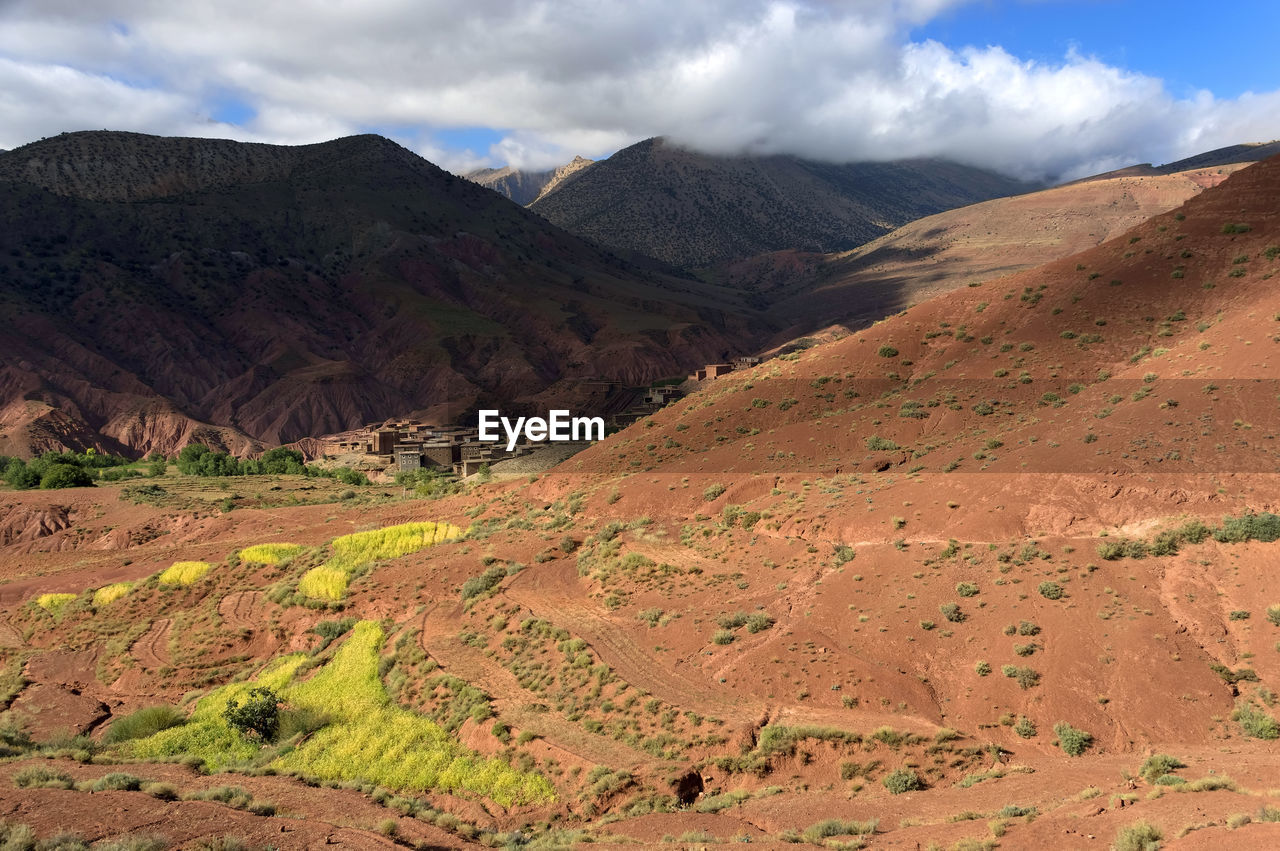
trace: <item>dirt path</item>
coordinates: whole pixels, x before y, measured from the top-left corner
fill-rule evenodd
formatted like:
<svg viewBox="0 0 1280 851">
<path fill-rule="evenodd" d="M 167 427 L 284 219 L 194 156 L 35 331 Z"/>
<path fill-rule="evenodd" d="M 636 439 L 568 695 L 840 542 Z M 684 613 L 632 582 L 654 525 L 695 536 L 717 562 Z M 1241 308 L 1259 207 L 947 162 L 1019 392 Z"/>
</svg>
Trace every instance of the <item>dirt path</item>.
<svg viewBox="0 0 1280 851">
<path fill-rule="evenodd" d="M 217 610 L 225 626 L 229 629 L 249 628 L 254 629 L 262 625 L 262 619 L 258 616 L 261 606 L 262 592 L 255 589 L 230 593 L 219 602 Z"/>
<path fill-rule="evenodd" d="M 0 648 L 13 648 L 25 646 L 25 642 L 22 637 L 21 633 L 13 626 L 10 620 L 7 618 L 0 618 Z"/>
<path fill-rule="evenodd" d="M 567 561 L 558 561 L 525 569 L 502 592 L 504 596 L 526 607 L 536 615 L 582 638 L 625 681 L 670 704 L 714 715 L 753 713 L 763 707 L 724 698 L 722 690 L 703 672 L 677 661 L 675 665 L 646 651 L 619 627 L 598 611 L 599 605 L 588 596 L 579 584 L 575 566 Z"/>
<path fill-rule="evenodd" d="M 655 761 L 651 756 L 614 740 L 589 733 L 580 726 L 554 713 L 536 711 L 531 708 L 538 696 L 522 687 L 515 675 L 480 650 L 468 646 L 457 640 L 455 634 L 461 625 L 446 609 L 436 608 L 427 611 L 423 619 L 420 645 L 446 672 L 482 689 L 491 697 L 502 718 L 519 730 L 531 730 L 545 737 L 549 745 L 578 761 L 628 768 Z"/>
<path fill-rule="evenodd" d="M 167 618 L 163 618 L 154 622 L 151 628 L 132 645 L 129 652 L 144 668 L 158 669 L 169 665 L 170 657 L 168 647 L 168 643 L 173 621 Z"/>
</svg>

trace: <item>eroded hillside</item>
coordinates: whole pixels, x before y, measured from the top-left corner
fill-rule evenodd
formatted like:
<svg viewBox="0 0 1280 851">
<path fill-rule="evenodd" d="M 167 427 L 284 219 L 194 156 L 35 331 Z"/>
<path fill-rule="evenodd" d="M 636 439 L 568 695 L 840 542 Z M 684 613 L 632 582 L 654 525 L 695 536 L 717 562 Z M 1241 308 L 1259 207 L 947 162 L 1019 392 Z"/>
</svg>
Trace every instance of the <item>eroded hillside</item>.
<svg viewBox="0 0 1280 851">
<path fill-rule="evenodd" d="M 216 489 L 168 473 L 154 491 L 13 494 L 6 509 L 5 653 L 13 719 L 49 743 L 53 716 L 92 738 L 46 745 L 52 764 L 21 745 L 8 774 L 43 768 L 62 789 L 4 789 L 13 811 L 52 829 L 51 807 L 82 831 L 101 800 L 128 804 L 128 824 L 190 812 L 188 838 L 211 834 L 202 790 L 234 784 L 300 822 L 286 846 L 305 847 L 315 826 L 372 845 L 375 829 L 427 844 L 752 841 L 878 847 L 1101 847 L 1142 819 L 1178 848 L 1266 847 L 1276 839 L 1280 595 L 1274 586 L 1280 505 L 1273 483 L 1280 256 L 1280 161 L 1265 161 L 1105 244 L 1047 266 L 941 296 L 844 339 L 735 373 L 578 455 L 553 472 L 427 501 L 370 488 L 352 496 L 312 494 L 284 476 L 260 495 L 314 496 L 317 504 L 219 510 Z M 289 724 L 274 741 L 238 735 L 219 712 L 256 683 L 279 689 Z M 176 707 L 178 725 L 109 744 L 97 737 L 149 703 Z M 112 770 L 167 783 L 193 800 L 167 804 L 147 791 L 86 792 Z M 280 819 L 234 809 L 235 830 L 259 842 L 279 841 Z M 335 688 L 363 711 L 324 701 Z M 396 750 L 385 731 L 395 729 L 414 745 Z"/>
</svg>

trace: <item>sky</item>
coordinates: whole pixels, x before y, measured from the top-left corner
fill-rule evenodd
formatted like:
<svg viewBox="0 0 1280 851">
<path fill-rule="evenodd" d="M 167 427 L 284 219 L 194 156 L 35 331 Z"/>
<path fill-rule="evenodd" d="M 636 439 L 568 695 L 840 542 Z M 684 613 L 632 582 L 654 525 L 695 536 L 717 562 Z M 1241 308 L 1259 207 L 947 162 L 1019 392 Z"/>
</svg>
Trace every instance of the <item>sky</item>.
<svg viewBox="0 0 1280 851">
<path fill-rule="evenodd" d="M 708 153 L 785 153 L 837 162 L 939 156 L 1031 179 L 1068 179 L 1140 162 L 1163 163 L 1226 145 L 1280 138 L 1280 62 L 1274 58 L 1280 2 L 1241 0 L 1220 6 L 1182 0 L 448 0 L 183 0 L 0 0 L 0 148 L 11 148 L 68 130 L 109 129 L 301 145 L 366 131 L 381 133 L 458 174 L 481 166 L 553 167 L 580 155 L 597 159 L 655 134 Z"/>
</svg>

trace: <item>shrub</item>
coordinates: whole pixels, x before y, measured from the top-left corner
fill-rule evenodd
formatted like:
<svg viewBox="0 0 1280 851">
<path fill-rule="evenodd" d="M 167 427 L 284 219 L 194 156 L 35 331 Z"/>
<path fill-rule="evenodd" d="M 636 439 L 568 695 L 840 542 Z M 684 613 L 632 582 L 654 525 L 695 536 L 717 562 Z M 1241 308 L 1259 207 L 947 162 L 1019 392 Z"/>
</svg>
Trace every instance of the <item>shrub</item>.
<svg viewBox="0 0 1280 851">
<path fill-rule="evenodd" d="M 992 669 L 989 663 L 985 661 L 978 661 L 975 665 L 975 671 L 978 675 L 983 677 L 987 676 L 991 673 Z"/>
<path fill-rule="evenodd" d="M 1020 737 L 1026 739 L 1034 737 L 1037 733 L 1037 729 L 1034 723 L 1029 719 L 1024 716 L 1019 718 L 1013 727 L 1013 731 Z"/>
<path fill-rule="evenodd" d="M 802 836 L 806 841 L 816 845 L 824 845 L 823 840 L 834 836 L 857 836 L 874 834 L 878 826 L 878 819 L 872 819 L 866 822 L 850 821 L 843 821 L 839 819 L 828 819 L 810 826 L 803 831 Z"/>
<path fill-rule="evenodd" d="M 462 584 L 460 591 L 461 600 L 467 601 L 496 587 L 507 574 L 506 567 L 500 564 L 493 564 L 478 576 L 471 577 Z"/>
<path fill-rule="evenodd" d="M 1242 234 L 1251 231 L 1251 225 L 1244 223 L 1233 223 L 1229 222 L 1223 224 L 1221 228 L 1221 233 L 1226 234 Z"/>
<path fill-rule="evenodd" d="M 774 618 L 765 613 L 758 612 L 750 615 L 747 620 L 746 624 L 748 632 L 753 634 L 758 633 L 772 626 L 775 622 Z"/>
<path fill-rule="evenodd" d="M 1139 821 L 1120 829 L 1112 846 L 1115 851 L 1158 851 L 1163 834 L 1159 828 L 1144 821 Z"/>
<path fill-rule="evenodd" d="M 159 583 L 163 586 L 187 586 L 191 585 L 207 574 L 212 567 L 211 563 L 196 561 L 184 561 L 175 563 L 160 574 Z"/>
<path fill-rule="evenodd" d="M 962 612 L 957 604 L 953 602 L 950 602 L 939 605 L 939 610 L 949 622 L 957 623 L 962 622 L 966 619 L 966 615 Z"/>
<path fill-rule="evenodd" d="M 49 769 L 42 766 L 28 766 L 14 773 L 13 782 L 19 788 L 52 788 L 69 789 L 74 786 L 74 780 L 70 775 L 64 772 Z"/>
<path fill-rule="evenodd" d="M 715 632 L 712 639 L 713 643 L 717 645 L 727 645 L 732 643 L 734 639 L 734 635 L 730 630 L 724 629 L 720 629 Z"/>
<path fill-rule="evenodd" d="M 901 448 L 894 441 L 875 435 L 873 435 L 865 439 L 866 448 L 870 451 L 893 451 Z"/>
<path fill-rule="evenodd" d="M 1255 540 L 1265 542 L 1273 542 L 1280 538 L 1280 516 L 1267 512 L 1259 514 L 1249 513 L 1239 517 L 1224 516 L 1222 526 L 1212 534 L 1214 539 L 1221 543 L 1239 543 Z"/>
<path fill-rule="evenodd" d="M 658 626 L 664 613 L 662 609 L 655 607 L 643 610 L 637 613 L 637 618 L 648 625 L 651 629 Z"/>
<path fill-rule="evenodd" d="M 1008 678 L 1014 679 L 1022 689 L 1026 690 L 1038 685 L 1040 678 L 1040 674 L 1031 668 L 1023 666 L 1004 665 L 1001 672 Z"/>
<path fill-rule="evenodd" d="M 1050 581 L 1046 581 L 1039 584 L 1038 591 L 1044 598 L 1051 600 L 1060 600 L 1064 595 L 1064 590 L 1060 584 Z"/>
<path fill-rule="evenodd" d="M 95 485 L 89 473 L 79 465 L 55 463 L 49 466 L 40 479 L 40 489 L 58 489 L 78 487 L 91 487 Z"/>
<path fill-rule="evenodd" d="M 893 358 L 899 356 L 899 352 L 895 347 L 886 344 L 879 347 L 877 353 L 880 357 L 887 358 Z"/>
<path fill-rule="evenodd" d="M 1153 783 L 1162 776 L 1167 775 L 1177 769 L 1185 767 L 1185 763 L 1175 757 L 1165 754 L 1155 754 L 1144 761 L 1139 773 L 1148 783 Z"/>
<path fill-rule="evenodd" d="M 924 788 L 924 782 L 914 770 L 904 768 L 896 770 L 885 776 L 882 781 L 883 785 L 890 793 L 895 795 Z"/>
<path fill-rule="evenodd" d="M 959 582 L 955 589 L 958 595 L 965 598 L 972 597 L 979 593 L 979 588 L 976 584 L 969 582 Z"/>
<path fill-rule="evenodd" d="M 249 690 L 242 704 L 236 697 L 229 699 L 222 715 L 229 725 L 244 734 L 252 734 L 265 741 L 273 738 L 279 727 L 279 710 L 282 700 L 271 688 L 255 687 Z"/>
<path fill-rule="evenodd" d="M 1280 626 L 1280 604 L 1274 604 L 1267 607 L 1266 614 L 1267 619 L 1273 626 Z"/>
<path fill-rule="evenodd" d="M 709 486 L 704 490 L 703 495 L 704 500 L 708 502 L 714 501 L 726 491 L 726 487 L 722 484 L 716 483 Z"/>
<path fill-rule="evenodd" d="M 181 712 L 171 706 L 161 705 L 142 708 L 115 720 L 107 731 L 103 738 L 103 743 L 112 744 L 129 740 L 145 738 L 161 731 L 185 723 L 186 719 Z"/>
<path fill-rule="evenodd" d="M 110 791 L 137 791 L 141 789 L 143 781 L 133 775 L 121 772 L 113 772 L 102 776 L 94 782 L 91 788 L 93 792 Z"/>
<path fill-rule="evenodd" d="M 1054 725 L 1054 732 L 1058 739 L 1058 745 L 1067 755 L 1075 757 L 1084 753 L 1092 743 L 1093 739 L 1092 735 L 1086 731 L 1075 728 L 1064 721 Z"/>
<path fill-rule="evenodd" d="M 92 846 L 94 851 L 165 851 L 169 846 L 168 840 L 163 836 L 147 834 L 131 834 L 97 842 Z"/>
<path fill-rule="evenodd" d="M 1275 718 L 1264 710 L 1249 703 L 1243 703 L 1236 708 L 1233 716 L 1245 736 L 1265 740 L 1272 740 L 1280 738 L 1280 727 Z"/>
</svg>

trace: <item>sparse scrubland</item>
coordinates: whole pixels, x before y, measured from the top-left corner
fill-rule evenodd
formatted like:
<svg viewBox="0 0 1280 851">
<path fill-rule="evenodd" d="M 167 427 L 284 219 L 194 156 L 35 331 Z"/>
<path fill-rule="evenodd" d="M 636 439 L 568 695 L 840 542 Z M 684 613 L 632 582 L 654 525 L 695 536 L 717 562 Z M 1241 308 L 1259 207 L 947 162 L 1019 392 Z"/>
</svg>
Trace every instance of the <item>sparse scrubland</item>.
<svg viewBox="0 0 1280 851">
<path fill-rule="evenodd" d="M 110 812 L 123 832 L 213 811 L 256 844 L 301 842 L 279 827 L 346 833 L 343 841 L 504 845 L 788 843 L 818 847 L 1178 847 L 1270 847 L 1280 814 L 1274 744 L 1280 737 L 1280 597 L 1273 581 L 1280 532 L 1273 487 L 1275 396 L 1229 376 L 1271 376 L 1280 326 L 1275 287 L 1280 164 L 1263 163 L 1115 240 L 1050 266 L 962 288 L 873 325 L 718 379 L 543 475 L 436 491 L 320 501 L 312 489 L 334 484 L 288 473 L 265 475 L 262 501 L 227 513 L 215 508 L 241 482 L 201 475 L 190 506 L 109 483 L 79 493 L 6 492 L 3 558 L 9 570 L 0 640 L 2 798 L 42 841 L 64 826 L 84 833 Z"/>
</svg>

